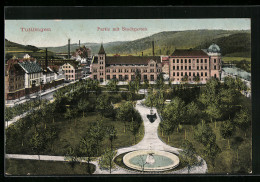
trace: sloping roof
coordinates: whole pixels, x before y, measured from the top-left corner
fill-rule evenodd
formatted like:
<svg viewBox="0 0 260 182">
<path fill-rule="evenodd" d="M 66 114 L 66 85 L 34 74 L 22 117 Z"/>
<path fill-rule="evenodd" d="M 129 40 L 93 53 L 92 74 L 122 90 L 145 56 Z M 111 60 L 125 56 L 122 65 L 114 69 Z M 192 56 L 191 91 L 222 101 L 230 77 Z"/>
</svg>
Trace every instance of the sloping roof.
<svg viewBox="0 0 260 182">
<path fill-rule="evenodd" d="M 148 62 L 151 60 L 153 60 L 157 63 L 160 63 L 160 56 L 108 56 L 104 59 L 106 59 L 106 64 L 140 64 L 144 65 L 149 63 Z"/>
<path fill-rule="evenodd" d="M 99 51 L 98 54 L 105 54 L 105 51 L 102 43 Z"/>
<path fill-rule="evenodd" d="M 26 72 L 27 73 L 37 73 L 42 72 L 41 66 L 36 62 L 29 61 L 26 61 L 18 63 Z"/>
<path fill-rule="evenodd" d="M 176 56 L 191 57 L 208 57 L 207 53 L 206 53 L 202 50 L 185 49 L 184 49 L 176 49 L 171 56 Z"/>
</svg>

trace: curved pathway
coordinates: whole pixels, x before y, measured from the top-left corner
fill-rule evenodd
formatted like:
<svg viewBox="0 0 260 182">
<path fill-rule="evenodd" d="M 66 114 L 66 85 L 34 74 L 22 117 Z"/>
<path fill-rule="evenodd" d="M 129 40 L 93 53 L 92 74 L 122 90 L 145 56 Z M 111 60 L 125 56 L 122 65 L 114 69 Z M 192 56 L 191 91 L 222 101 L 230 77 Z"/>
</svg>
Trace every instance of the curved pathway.
<svg viewBox="0 0 260 182">
<path fill-rule="evenodd" d="M 137 144 L 133 146 L 122 148 L 117 150 L 116 156 L 126 152 L 137 150 L 160 150 L 167 151 L 178 154 L 182 150 L 168 145 L 163 142 L 159 137 L 157 132 L 159 126 L 160 120 L 156 108 L 153 108 L 154 113 L 157 115 L 157 119 L 151 124 L 146 115 L 150 113 L 150 108 L 146 107 L 141 104 L 144 100 L 138 100 L 135 108 L 140 114 L 143 120 L 144 126 L 145 131 L 143 139 Z M 10 154 L 6 154 L 6 158 L 20 159 L 39 160 L 63 161 L 66 160 L 64 156 L 57 156 L 39 155 L 41 156 L 35 155 L 30 155 Z M 201 164 L 197 166 L 193 166 L 188 173 L 198 174 L 207 173 L 207 165 L 204 159 L 198 156 L 197 155 L 198 161 L 201 161 Z M 112 174 L 142 174 L 142 172 L 134 171 L 126 169 L 117 166 L 112 170 Z M 96 170 L 93 174 L 109 174 L 109 170 L 100 169 L 98 162 L 98 159 L 90 162 L 96 166 Z M 188 172 L 187 166 L 184 168 L 176 171 L 164 172 L 170 174 L 187 174 Z M 161 172 L 149 172 L 146 174 L 157 174 Z M 86 162 L 85 160 L 81 162 Z"/>
</svg>

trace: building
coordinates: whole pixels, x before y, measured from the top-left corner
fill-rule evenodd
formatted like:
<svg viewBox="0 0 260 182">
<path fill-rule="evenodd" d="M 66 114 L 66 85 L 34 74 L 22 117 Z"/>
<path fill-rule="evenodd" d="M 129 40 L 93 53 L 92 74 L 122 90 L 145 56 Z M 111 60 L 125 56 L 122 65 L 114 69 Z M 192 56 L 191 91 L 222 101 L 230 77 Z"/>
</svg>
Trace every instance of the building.
<svg viewBox="0 0 260 182">
<path fill-rule="evenodd" d="M 82 68 L 77 65 L 73 63 L 66 63 L 61 66 L 61 67 L 65 76 L 65 80 L 69 81 L 73 81 L 81 79 L 83 75 L 82 74 Z"/>
<path fill-rule="evenodd" d="M 5 99 L 7 100 L 11 100 L 19 98 L 25 96 L 25 89 L 24 91 L 25 85 L 25 71 L 20 67 L 18 63 L 19 61 L 16 59 L 10 59 L 5 66 Z"/>
<path fill-rule="evenodd" d="M 43 84 L 44 80 L 43 79 L 43 72 L 41 67 L 36 61 L 36 60 L 27 60 L 25 61 L 17 63 L 22 67 L 25 72 L 25 85 L 24 83 L 25 88 L 29 88 Z"/>
<path fill-rule="evenodd" d="M 115 79 L 122 81 L 133 81 L 138 74 L 140 74 L 141 81 L 147 80 L 151 81 L 155 81 L 160 73 L 162 72 L 162 68 L 161 59 L 159 56 L 106 56 L 104 48 L 102 43 L 98 55 L 94 57 L 91 68 L 92 74 L 92 78 L 101 82 L 108 80 Z"/>
<path fill-rule="evenodd" d="M 216 44 L 212 44 L 207 50 L 182 49 L 176 49 L 173 54 L 169 57 L 169 79 L 175 83 L 179 83 L 184 80 L 183 79 L 185 76 L 187 80 L 189 82 L 195 82 L 196 78 L 201 80 L 198 82 L 205 83 L 211 77 L 219 78 L 220 80 L 221 70 L 221 56 L 220 49 Z"/>
</svg>

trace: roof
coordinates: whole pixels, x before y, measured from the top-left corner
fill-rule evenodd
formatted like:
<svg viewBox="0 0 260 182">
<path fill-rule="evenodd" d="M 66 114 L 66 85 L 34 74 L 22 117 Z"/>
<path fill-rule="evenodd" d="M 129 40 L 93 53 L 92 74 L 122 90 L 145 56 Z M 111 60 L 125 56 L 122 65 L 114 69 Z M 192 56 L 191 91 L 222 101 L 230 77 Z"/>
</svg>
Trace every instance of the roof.
<svg viewBox="0 0 260 182">
<path fill-rule="evenodd" d="M 220 51 L 220 49 L 218 45 L 214 43 L 211 45 L 210 46 L 208 49 L 208 52 L 219 53 Z"/>
<path fill-rule="evenodd" d="M 206 53 L 202 50 L 186 49 L 176 49 L 171 56 L 187 57 L 208 57 L 207 53 Z"/>
<path fill-rule="evenodd" d="M 102 43 L 99 51 L 98 54 L 105 54 L 105 51 Z"/>
<path fill-rule="evenodd" d="M 25 73 L 37 73 L 42 72 L 41 66 L 36 62 L 28 61 L 23 61 L 25 62 L 21 62 L 17 63 L 27 72 Z"/>
<path fill-rule="evenodd" d="M 160 56 L 110 56 L 112 57 L 108 56 L 106 58 L 106 64 L 139 64 L 143 65 L 148 64 L 148 63 L 150 60 L 154 60 L 155 62 L 160 63 Z"/>
</svg>

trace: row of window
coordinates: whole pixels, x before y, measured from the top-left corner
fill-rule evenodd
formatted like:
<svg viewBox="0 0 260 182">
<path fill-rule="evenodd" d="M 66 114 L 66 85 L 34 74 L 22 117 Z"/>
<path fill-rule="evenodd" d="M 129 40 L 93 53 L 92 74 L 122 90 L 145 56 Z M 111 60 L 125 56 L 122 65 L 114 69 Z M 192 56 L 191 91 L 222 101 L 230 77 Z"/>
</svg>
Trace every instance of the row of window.
<svg viewBox="0 0 260 182">
<path fill-rule="evenodd" d="M 123 69 L 112 69 L 112 71 L 113 73 L 118 72 L 120 73 L 121 72 L 122 74 L 123 70 Z M 130 69 L 131 72 L 133 73 L 137 71 L 136 69 Z M 126 73 L 130 72 L 129 71 L 128 69 L 124 69 L 125 74 Z M 107 69 L 106 72 L 109 73 L 110 73 L 110 69 Z M 147 69 L 143 69 L 143 72 L 147 72 Z M 154 69 L 150 69 L 150 72 L 154 72 Z M 157 72 L 161 72 L 161 69 L 157 69 Z M 93 72 L 97 72 L 97 70 L 95 69 L 93 69 Z M 138 71 L 140 72 L 139 68 Z"/>
<path fill-rule="evenodd" d="M 174 59 L 173 58 L 173 63 L 176 63 L 174 62 L 179 63 L 191 63 L 191 59 L 186 60 L 188 59 L 186 59 L 182 60 L 184 59 L 179 59 L 181 60 L 177 59 L 176 60 Z M 207 59 L 196 59 L 197 64 L 198 63 L 200 62 L 201 63 L 207 63 Z M 217 59 L 214 59 L 214 63 L 218 62 L 217 61 Z M 195 60 L 195 59 L 193 59 L 193 63 Z M 220 63 L 220 58 L 219 61 Z"/>
<path fill-rule="evenodd" d="M 41 73 L 31 73 L 33 74 L 29 74 L 29 78 L 31 79 L 40 77 L 41 75 Z"/>
<path fill-rule="evenodd" d="M 183 73 L 185 72 L 176 72 L 178 73 L 173 72 L 173 76 L 185 76 L 183 75 L 187 76 L 191 76 L 192 74 L 191 72 L 187 73 L 188 72 Z M 199 75 L 199 72 L 198 71 L 195 75 L 195 71 L 194 73 L 193 71 L 193 76 L 207 76 L 207 72 L 203 73 L 202 71 Z"/>
<path fill-rule="evenodd" d="M 65 73 L 74 73 L 74 70 L 65 70 Z"/>
<path fill-rule="evenodd" d="M 173 70 L 191 70 L 191 66 L 173 66 Z M 201 67 L 197 66 L 197 70 L 207 70 L 208 67 L 206 66 L 202 67 L 204 66 L 199 66 Z M 214 64 L 214 70 L 218 69 L 217 68 L 216 64 L 215 66 Z"/>
</svg>

